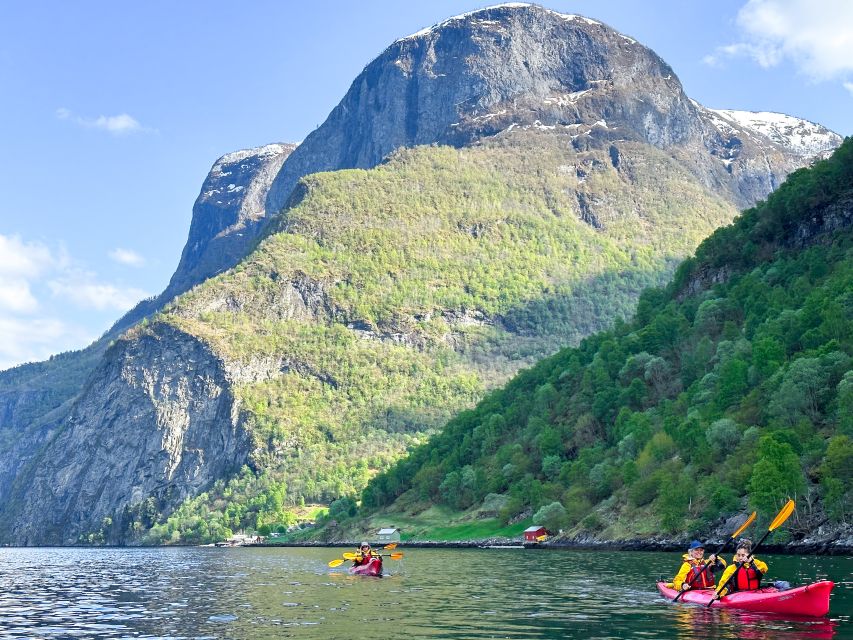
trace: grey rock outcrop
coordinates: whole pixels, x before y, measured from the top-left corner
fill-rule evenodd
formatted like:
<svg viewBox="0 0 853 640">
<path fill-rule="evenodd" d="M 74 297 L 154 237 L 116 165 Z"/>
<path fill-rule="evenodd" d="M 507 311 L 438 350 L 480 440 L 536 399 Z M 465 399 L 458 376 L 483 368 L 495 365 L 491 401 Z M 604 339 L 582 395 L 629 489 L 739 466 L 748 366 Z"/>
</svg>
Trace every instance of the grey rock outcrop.
<svg viewBox="0 0 853 640">
<path fill-rule="evenodd" d="M 176 505 L 210 485 L 215 479 L 233 474 L 247 460 L 251 440 L 243 429 L 222 362 L 199 340 L 167 325 L 159 324 L 152 330 L 139 330 L 138 335 L 118 341 L 106 354 L 70 413 L 12 488 L 12 500 L 6 502 L 0 530 L 6 529 L 4 537 L 19 544 L 76 543 L 80 536 L 99 531 L 107 542 L 121 541 L 131 523 L 126 516 L 135 505 L 154 497 L 158 508 Z"/>
<path fill-rule="evenodd" d="M 194 206 L 189 236 L 177 268 L 166 291 L 174 295 L 182 292 L 233 265 L 248 252 L 256 239 L 256 228 L 266 215 L 265 202 L 268 190 L 285 160 L 297 146 L 293 144 L 271 144 L 258 148 L 233 152 L 222 157 L 214 164 L 203 185 Z"/>
</svg>

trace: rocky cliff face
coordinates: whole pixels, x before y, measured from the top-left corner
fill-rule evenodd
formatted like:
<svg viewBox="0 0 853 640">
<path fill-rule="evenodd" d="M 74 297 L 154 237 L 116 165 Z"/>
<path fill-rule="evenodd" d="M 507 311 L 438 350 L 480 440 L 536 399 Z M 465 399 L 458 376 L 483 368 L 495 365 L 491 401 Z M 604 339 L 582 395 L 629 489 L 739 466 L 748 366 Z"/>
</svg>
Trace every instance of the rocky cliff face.
<svg viewBox="0 0 853 640">
<path fill-rule="evenodd" d="M 114 345 L 94 372 L 70 414 L 56 430 L 54 435 L 19 477 L 5 506 L 0 529 L 5 529 L 4 537 L 22 544 L 73 543 L 93 532 L 108 541 L 120 540 L 131 522 L 128 516 L 135 506 L 152 496 L 158 505 L 174 504 L 199 492 L 214 480 L 235 472 L 247 458 L 251 441 L 243 429 L 222 364 L 199 340 L 161 323 L 154 331 L 142 330 Z"/>
<path fill-rule="evenodd" d="M 188 239 L 176 271 L 167 289 L 173 296 L 233 265 L 246 254 L 256 238 L 256 227 L 266 215 L 264 206 L 269 188 L 285 160 L 297 146 L 293 144 L 271 144 L 258 148 L 239 151 L 225 155 L 214 164 L 204 183 L 193 208 L 193 216 Z"/>
<path fill-rule="evenodd" d="M 599 22 L 574 15 L 565 15 L 534 5 L 513 3 L 464 14 L 395 42 L 365 68 L 327 120 L 287 159 L 269 191 L 266 208 L 273 213 L 284 207 L 299 177 L 318 171 L 374 166 L 395 148 L 434 143 L 466 145 L 510 128 L 527 127 L 562 130 L 577 135 L 577 146 L 589 145 L 591 140 L 639 140 L 676 153 L 707 186 L 726 191 L 739 206 L 746 206 L 767 195 L 790 171 L 804 164 L 803 156 L 789 144 L 791 137 L 775 136 L 740 119 L 705 109 L 688 98 L 673 70 L 650 49 Z M 819 152 L 836 147 L 841 139 L 833 133 Z M 726 132 L 720 130 L 719 121 L 725 121 Z"/>
<path fill-rule="evenodd" d="M 216 161 L 204 182 L 194 206 L 189 236 L 179 264 L 167 288 L 159 295 L 141 302 L 116 322 L 106 335 L 85 349 L 59 355 L 46 362 L 26 364 L 0 374 L 0 502 L 23 462 L 33 456 L 50 431 L 48 426 L 62 420 L 68 413 L 85 380 L 101 359 L 110 341 L 143 319 L 156 312 L 177 296 L 215 274 L 232 266 L 245 254 L 257 239 L 259 226 L 265 215 L 264 205 L 268 189 L 284 161 L 297 145 L 291 144 L 272 144 L 227 154 Z"/>
<path fill-rule="evenodd" d="M 265 202 L 269 188 L 285 160 L 295 148 L 295 144 L 276 143 L 226 154 L 215 162 L 204 182 L 194 206 L 189 234 L 179 264 L 166 289 L 158 296 L 141 302 L 114 325 L 108 335 L 114 337 L 163 307 L 168 302 L 197 284 L 233 266 L 246 254 L 257 240 L 262 223 L 266 215 Z"/>
</svg>

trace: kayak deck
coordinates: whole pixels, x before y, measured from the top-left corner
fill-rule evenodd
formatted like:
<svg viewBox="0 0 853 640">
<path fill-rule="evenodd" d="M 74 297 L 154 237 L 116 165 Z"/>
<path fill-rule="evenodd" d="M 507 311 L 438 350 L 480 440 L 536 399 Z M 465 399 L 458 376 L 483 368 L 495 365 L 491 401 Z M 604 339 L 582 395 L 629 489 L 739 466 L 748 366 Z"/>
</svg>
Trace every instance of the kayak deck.
<svg viewBox="0 0 853 640">
<path fill-rule="evenodd" d="M 367 564 L 349 568 L 350 573 L 357 575 L 375 576 L 377 577 L 381 576 L 382 570 L 382 562 L 381 558 L 374 557 L 369 560 Z"/>
<path fill-rule="evenodd" d="M 835 584 L 831 581 L 824 581 L 782 591 L 772 587 L 765 587 L 759 590 L 738 592 L 725 596 L 713 604 L 713 608 L 731 608 L 744 610 L 802 616 L 823 616 L 828 613 L 830 593 Z M 694 589 L 686 592 L 679 601 L 703 605 L 707 605 L 715 593 L 713 589 Z M 657 587 L 661 594 L 671 601 L 678 592 L 663 582 L 658 582 Z"/>
</svg>

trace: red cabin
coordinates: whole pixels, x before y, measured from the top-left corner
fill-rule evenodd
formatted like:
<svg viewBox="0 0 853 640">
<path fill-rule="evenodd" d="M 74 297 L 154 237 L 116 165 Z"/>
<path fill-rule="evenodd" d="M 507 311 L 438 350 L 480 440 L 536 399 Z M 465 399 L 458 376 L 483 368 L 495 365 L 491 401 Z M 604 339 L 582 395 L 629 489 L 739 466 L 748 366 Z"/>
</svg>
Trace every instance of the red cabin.
<svg viewBox="0 0 853 640">
<path fill-rule="evenodd" d="M 532 526 L 527 528 L 524 532 L 524 537 L 526 542 L 536 542 L 539 537 L 547 535 L 547 529 L 543 526 Z"/>
</svg>

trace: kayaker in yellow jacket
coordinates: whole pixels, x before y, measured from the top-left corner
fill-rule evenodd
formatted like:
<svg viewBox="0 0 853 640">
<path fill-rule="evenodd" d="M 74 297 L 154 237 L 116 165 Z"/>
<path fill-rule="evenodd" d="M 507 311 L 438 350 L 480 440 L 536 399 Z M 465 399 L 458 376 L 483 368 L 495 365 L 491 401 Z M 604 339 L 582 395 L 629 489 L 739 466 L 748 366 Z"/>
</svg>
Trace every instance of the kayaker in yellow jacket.
<svg viewBox="0 0 853 640">
<path fill-rule="evenodd" d="M 693 588 L 700 589 L 713 587 L 715 583 L 714 570 L 718 567 L 726 567 L 726 562 L 722 559 L 713 554 L 708 559 L 707 564 L 704 559 L 704 546 L 699 540 L 695 540 L 690 543 L 687 552 L 683 556 L 683 563 L 673 581 L 673 588 L 680 591 Z"/>
<path fill-rule="evenodd" d="M 761 588 L 761 581 L 768 569 L 767 564 L 751 556 L 751 544 L 743 541 L 738 547 L 732 563 L 721 576 L 717 590 L 717 595 L 721 597 L 733 592 L 740 591 L 756 590 Z"/>
</svg>

